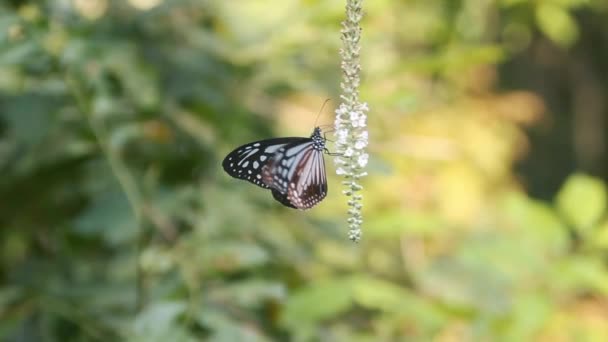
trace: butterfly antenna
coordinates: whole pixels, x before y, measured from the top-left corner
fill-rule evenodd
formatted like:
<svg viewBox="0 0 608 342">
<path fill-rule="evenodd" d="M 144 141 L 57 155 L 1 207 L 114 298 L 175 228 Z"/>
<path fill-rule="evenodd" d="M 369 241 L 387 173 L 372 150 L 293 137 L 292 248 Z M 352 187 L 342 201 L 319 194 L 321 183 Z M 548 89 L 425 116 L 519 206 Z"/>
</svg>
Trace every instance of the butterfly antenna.
<svg viewBox="0 0 608 342">
<path fill-rule="evenodd" d="M 314 127 L 317 127 L 317 123 L 323 110 L 325 106 L 331 99 L 327 98 L 324 102 L 321 108 L 318 113 L 318 114 L 314 123 Z"/>
</svg>

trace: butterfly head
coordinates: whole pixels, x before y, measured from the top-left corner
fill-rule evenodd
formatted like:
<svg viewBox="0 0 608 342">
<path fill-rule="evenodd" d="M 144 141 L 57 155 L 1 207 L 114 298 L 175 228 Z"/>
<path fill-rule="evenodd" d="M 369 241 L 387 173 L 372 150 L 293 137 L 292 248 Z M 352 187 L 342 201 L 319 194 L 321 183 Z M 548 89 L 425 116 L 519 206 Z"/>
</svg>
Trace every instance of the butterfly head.
<svg viewBox="0 0 608 342">
<path fill-rule="evenodd" d="M 326 140 L 324 136 L 322 136 L 322 132 L 320 127 L 315 127 L 312 134 L 311 133 L 311 138 L 313 141 L 313 148 L 318 151 L 324 151 L 325 149 L 325 144 Z"/>
</svg>

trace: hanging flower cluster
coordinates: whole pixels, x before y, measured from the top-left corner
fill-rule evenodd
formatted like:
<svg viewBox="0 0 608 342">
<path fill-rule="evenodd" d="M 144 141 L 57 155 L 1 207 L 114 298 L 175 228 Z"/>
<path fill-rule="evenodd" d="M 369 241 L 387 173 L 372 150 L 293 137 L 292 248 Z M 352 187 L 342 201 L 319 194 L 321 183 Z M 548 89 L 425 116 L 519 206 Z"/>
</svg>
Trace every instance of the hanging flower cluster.
<svg viewBox="0 0 608 342">
<path fill-rule="evenodd" d="M 360 178 L 367 175 L 364 169 L 368 161 L 366 150 L 368 143 L 368 132 L 366 128 L 367 113 L 369 109 L 366 103 L 361 103 L 359 99 L 360 69 L 359 57 L 361 32 L 360 21 L 362 17 L 362 0 L 346 0 L 346 19 L 342 22 L 341 38 L 343 46 L 340 52 L 343 77 L 341 84 L 342 91 L 341 98 L 341 103 L 336 111 L 335 125 L 336 145 L 336 151 L 339 155 L 334 160 L 337 167 L 337 174 L 346 179 L 342 182 L 346 189 L 342 191 L 346 196 L 350 197 L 348 201 L 349 227 L 348 238 L 357 243 L 362 237 L 361 226 L 363 221 L 361 213 L 362 205 L 362 195 L 358 193 L 362 188 L 359 182 Z"/>
</svg>

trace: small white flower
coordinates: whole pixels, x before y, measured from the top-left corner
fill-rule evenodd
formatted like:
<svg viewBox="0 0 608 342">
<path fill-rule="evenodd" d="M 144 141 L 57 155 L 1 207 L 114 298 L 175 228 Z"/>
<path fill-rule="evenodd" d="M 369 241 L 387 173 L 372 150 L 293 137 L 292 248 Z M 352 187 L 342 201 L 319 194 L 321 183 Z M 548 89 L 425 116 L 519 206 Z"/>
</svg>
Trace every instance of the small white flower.
<svg viewBox="0 0 608 342">
<path fill-rule="evenodd" d="M 361 113 L 357 112 L 351 112 L 350 119 L 351 117 L 351 123 L 352 127 L 357 128 L 357 127 L 362 128 L 366 126 L 366 115 Z M 357 114 L 353 116 L 353 113 Z"/>
<path fill-rule="evenodd" d="M 355 143 L 355 148 L 359 150 L 360 150 L 366 147 L 368 143 L 367 140 L 364 140 L 360 139 L 362 140 L 357 140 Z"/>
<path fill-rule="evenodd" d="M 357 135 L 357 139 L 355 142 L 355 148 L 357 149 L 361 149 L 365 148 L 368 144 L 368 131 L 363 131 Z"/>
<path fill-rule="evenodd" d="M 354 150 L 350 147 L 349 147 L 344 151 L 343 155 L 346 157 L 349 157 L 353 156 L 354 152 Z"/>
<path fill-rule="evenodd" d="M 337 144 L 342 145 L 346 145 L 347 143 L 348 134 L 348 130 L 344 128 L 345 129 L 340 129 L 336 131 L 336 135 L 338 139 L 337 142 Z"/>
<path fill-rule="evenodd" d="M 339 175 L 345 175 L 347 172 L 341 167 L 340 167 L 336 170 L 336 174 Z"/>
<path fill-rule="evenodd" d="M 357 123 L 358 123 L 358 127 L 360 127 L 362 128 L 366 126 L 366 115 L 362 114 L 361 114 Z"/>
<path fill-rule="evenodd" d="M 360 167 L 362 168 L 366 166 L 368 162 L 368 157 L 369 157 L 367 153 L 363 153 L 358 157 L 357 162 L 359 166 Z"/>
<path fill-rule="evenodd" d="M 349 163 L 344 159 L 338 156 L 339 157 L 334 158 L 334 163 L 337 165 L 345 165 Z"/>
<path fill-rule="evenodd" d="M 347 109 L 345 105 L 342 103 L 336 110 L 336 114 L 340 115 L 345 114 L 347 113 Z"/>
</svg>

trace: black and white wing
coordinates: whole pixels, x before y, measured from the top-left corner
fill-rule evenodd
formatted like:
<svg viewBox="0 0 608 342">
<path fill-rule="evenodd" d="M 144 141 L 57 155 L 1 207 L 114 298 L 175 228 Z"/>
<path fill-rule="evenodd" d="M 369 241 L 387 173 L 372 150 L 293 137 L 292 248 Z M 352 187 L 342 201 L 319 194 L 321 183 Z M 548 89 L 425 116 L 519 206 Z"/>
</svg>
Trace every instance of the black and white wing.
<svg viewBox="0 0 608 342">
<path fill-rule="evenodd" d="M 324 199 L 327 194 L 328 189 L 324 161 L 323 152 L 313 150 L 306 159 L 306 164 L 299 165 L 296 174 L 290 183 L 287 193 L 287 199 L 296 207 L 300 209 L 310 209 Z"/>
<path fill-rule="evenodd" d="M 288 199 L 287 197 L 287 193 L 284 194 L 275 189 L 271 189 L 272 194 L 274 199 L 279 202 L 285 206 L 296 209 L 299 209 L 293 205 Z"/>
<path fill-rule="evenodd" d="M 270 188 L 271 186 L 264 182 L 262 176 L 262 170 L 274 157 L 281 147 L 295 143 L 298 143 L 310 139 L 298 137 L 288 137 L 284 138 L 279 138 L 263 140 L 250 143 L 240 146 L 228 154 L 222 162 L 223 169 L 232 177 L 246 180 L 263 188 Z"/>
<path fill-rule="evenodd" d="M 263 188 L 270 189 L 275 200 L 288 207 L 304 210 L 311 208 L 324 199 L 327 194 L 327 181 L 323 154 L 325 150 L 325 140 L 319 127 L 316 127 L 310 137 L 294 137 L 270 139 L 253 142 L 239 147 L 227 155 L 222 164 L 225 171 L 232 177 L 246 180 Z"/>
<path fill-rule="evenodd" d="M 262 181 L 273 189 L 273 197 L 278 201 L 287 206 L 303 210 L 311 208 L 324 199 L 327 193 L 327 183 L 323 153 L 324 152 L 314 147 L 314 141 L 310 140 L 302 142 L 290 143 L 280 147 L 270 162 L 265 165 L 262 171 Z"/>
</svg>

